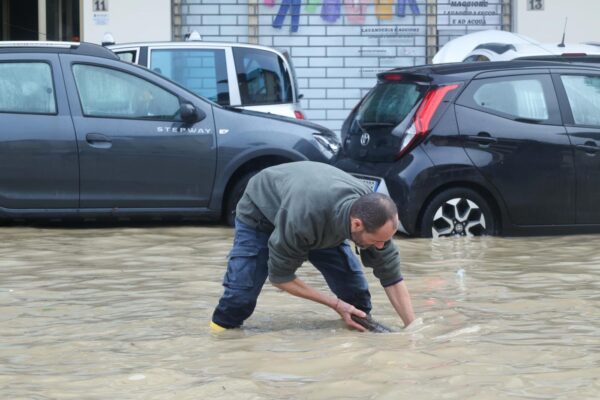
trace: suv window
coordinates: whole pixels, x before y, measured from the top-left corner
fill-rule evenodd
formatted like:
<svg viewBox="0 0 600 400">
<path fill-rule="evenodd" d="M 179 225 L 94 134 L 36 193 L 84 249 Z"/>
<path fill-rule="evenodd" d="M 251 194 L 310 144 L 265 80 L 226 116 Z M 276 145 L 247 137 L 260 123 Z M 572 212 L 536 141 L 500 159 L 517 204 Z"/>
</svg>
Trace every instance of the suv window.
<svg viewBox="0 0 600 400">
<path fill-rule="evenodd" d="M 136 63 L 137 61 L 137 50 L 130 50 L 126 51 L 116 52 L 117 56 L 123 61 L 131 63 Z"/>
<path fill-rule="evenodd" d="M 292 95 L 291 82 L 284 63 L 283 59 L 276 54 L 268 51 L 240 47 L 233 49 L 242 105 L 248 106 L 250 105 L 269 104 L 293 101 Z"/>
<path fill-rule="evenodd" d="M 8 63 L 0 63 L 0 112 L 30 113 L 43 114 L 56 114 L 56 104 L 54 94 L 54 89 L 50 65 L 42 62 L 12 62 Z"/>
<path fill-rule="evenodd" d="M 149 82 L 135 76 L 119 71 L 107 68 L 82 64 L 73 65 L 73 71 L 79 94 L 84 115 L 98 117 L 109 117 L 175 120 L 180 107 L 178 98 L 169 92 Z"/>
<path fill-rule="evenodd" d="M 591 125 L 600 126 L 600 76 L 561 75 L 561 80 L 565 89 L 575 124 L 584 125 Z"/>
<path fill-rule="evenodd" d="M 414 83 L 383 83 L 376 86 L 365 98 L 361 103 L 353 117 L 349 133 L 354 134 L 361 133 L 365 131 L 380 133 L 389 133 L 410 114 L 411 110 L 415 107 L 422 97 L 428 87 Z"/>
<path fill-rule="evenodd" d="M 486 110 L 503 114 L 517 118 L 524 118 L 538 120 L 547 120 L 549 117 L 549 109 L 548 104 L 544 90 L 544 86 L 540 79 L 533 77 L 520 78 L 516 77 L 509 78 L 491 79 L 482 82 L 477 87 L 469 96 L 467 100 L 473 102 L 476 107 Z"/>
<path fill-rule="evenodd" d="M 230 99 L 228 85 L 227 70 L 224 50 L 214 49 L 152 49 L 150 57 L 150 69 L 171 79 L 195 93 L 211 100 L 221 105 L 230 105 Z"/>
</svg>

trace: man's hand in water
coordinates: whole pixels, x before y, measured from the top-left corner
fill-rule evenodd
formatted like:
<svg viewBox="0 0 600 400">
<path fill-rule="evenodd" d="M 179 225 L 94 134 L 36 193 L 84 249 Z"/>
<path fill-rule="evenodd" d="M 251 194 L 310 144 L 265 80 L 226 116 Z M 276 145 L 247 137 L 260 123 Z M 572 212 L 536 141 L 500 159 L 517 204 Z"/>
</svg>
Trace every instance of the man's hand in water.
<svg viewBox="0 0 600 400">
<path fill-rule="evenodd" d="M 338 298 L 334 307 L 335 311 L 340 315 L 346 324 L 346 325 L 359 331 L 364 332 L 368 330 L 361 325 L 352 320 L 351 315 L 356 315 L 360 317 L 366 317 L 366 313 L 360 310 Z"/>
<path fill-rule="evenodd" d="M 295 296 L 311 300 L 333 308 L 343 319 L 347 326 L 362 332 L 368 330 L 351 319 L 351 315 L 356 315 L 360 317 L 364 317 L 367 315 L 362 311 L 357 309 L 351 305 L 338 298 L 334 298 L 328 295 L 314 289 L 299 278 L 296 277 L 294 280 L 283 283 L 274 283 L 274 286 Z"/>
</svg>

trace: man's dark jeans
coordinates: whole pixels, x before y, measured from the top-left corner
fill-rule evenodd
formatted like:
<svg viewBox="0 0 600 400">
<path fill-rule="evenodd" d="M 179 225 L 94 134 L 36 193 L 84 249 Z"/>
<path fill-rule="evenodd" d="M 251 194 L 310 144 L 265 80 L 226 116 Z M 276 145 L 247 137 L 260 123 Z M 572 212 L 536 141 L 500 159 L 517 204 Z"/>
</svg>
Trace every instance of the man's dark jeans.
<svg viewBox="0 0 600 400">
<path fill-rule="evenodd" d="M 223 282 L 224 292 L 213 314 L 213 322 L 225 328 L 235 328 L 241 326 L 246 319 L 252 314 L 256 306 L 257 299 L 267 278 L 268 242 L 270 233 L 261 232 L 237 220 L 235 226 L 235 234 L 233 247 L 229 255 L 228 267 Z M 361 264 L 353 253 L 348 243 L 345 242 L 334 248 L 313 250 L 309 252 L 308 259 L 322 274 L 333 293 L 344 301 L 367 313 L 371 311 L 370 295 Z"/>
</svg>

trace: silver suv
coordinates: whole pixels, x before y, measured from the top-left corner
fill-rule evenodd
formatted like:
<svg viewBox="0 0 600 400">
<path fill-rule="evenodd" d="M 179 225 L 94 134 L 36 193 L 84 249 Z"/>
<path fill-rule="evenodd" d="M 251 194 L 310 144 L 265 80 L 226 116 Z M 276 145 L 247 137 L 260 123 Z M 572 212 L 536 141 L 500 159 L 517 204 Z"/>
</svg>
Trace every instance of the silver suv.
<svg viewBox="0 0 600 400">
<path fill-rule="evenodd" d="M 144 66 L 176 82 L 195 93 L 224 106 L 231 106 L 295 118 L 304 119 L 299 100 L 301 96 L 298 92 L 293 68 L 287 53 L 263 46 L 232 43 L 213 43 L 198 41 L 177 42 L 133 43 L 107 46 L 123 60 Z"/>
</svg>

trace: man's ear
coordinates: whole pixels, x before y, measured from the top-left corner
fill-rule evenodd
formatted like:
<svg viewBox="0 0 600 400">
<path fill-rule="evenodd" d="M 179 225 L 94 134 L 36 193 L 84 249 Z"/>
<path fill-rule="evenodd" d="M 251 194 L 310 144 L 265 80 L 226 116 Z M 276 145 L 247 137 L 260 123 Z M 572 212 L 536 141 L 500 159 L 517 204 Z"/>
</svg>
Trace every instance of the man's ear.
<svg viewBox="0 0 600 400">
<path fill-rule="evenodd" d="M 353 217 L 351 217 L 351 232 L 356 232 L 361 231 L 364 229 L 364 225 L 361 219 Z"/>
</svg>

